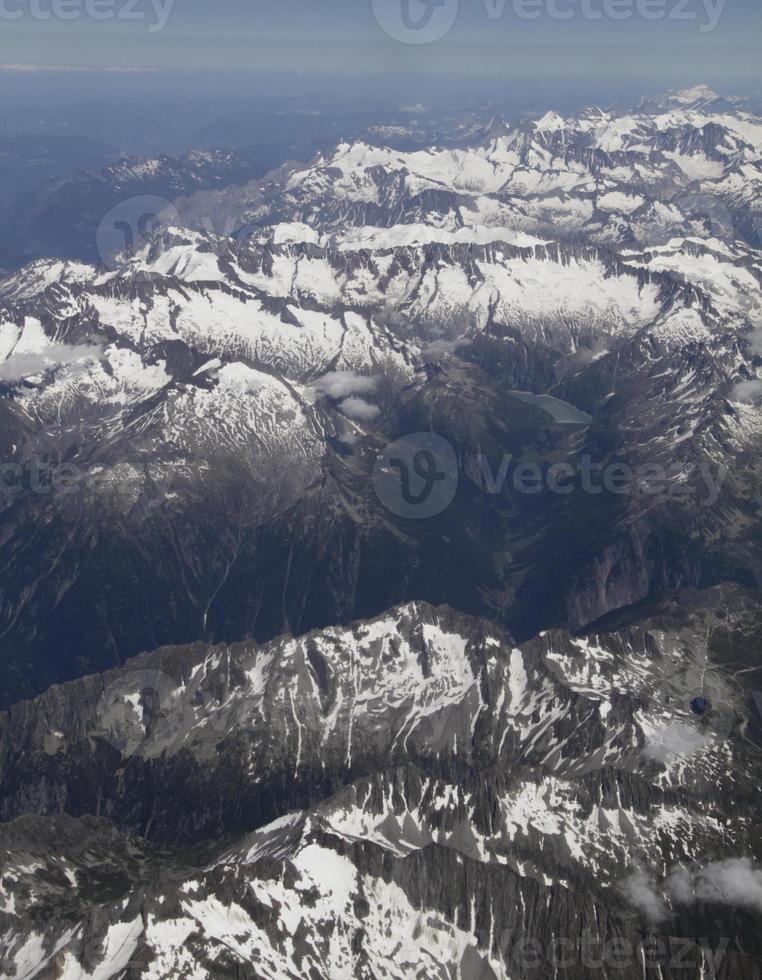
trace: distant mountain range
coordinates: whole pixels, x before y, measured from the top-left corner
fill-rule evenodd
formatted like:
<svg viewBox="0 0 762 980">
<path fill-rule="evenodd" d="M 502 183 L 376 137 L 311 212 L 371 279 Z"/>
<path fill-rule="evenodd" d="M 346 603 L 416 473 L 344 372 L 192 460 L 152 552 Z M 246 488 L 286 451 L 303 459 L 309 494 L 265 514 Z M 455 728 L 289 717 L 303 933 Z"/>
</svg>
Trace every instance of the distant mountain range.
<svg viewBox="0 0 762 980">
<path fill-rule="evenodd" d="M 260 179 L 289 160 L 308 161 L 322 148 L 334 146 L 338 139 L 359 137 L 409 150 L 426 146 L 437 132 L 447 145 L 460 145 L 481 128 L 476 114 L 440 111 L 420 115 L 416 106 L 383 113 L 301 109 L 291 114 L 275 111 L 234 114 L 198 128 L 192 150 L 181 156 L 131 156 L 105 144 L 75 136 L 0 135 L 0 269 L 7 273 L 39 258 L 51 257 L 97 263 L 102 259 L 97 247 L 98 226 L 113 207 L 138 195 L 172 199 L 198 191 Z"/>
<path fill-rule="evenodd" d="M 99 141 L 77 136 L 46 136 L 1 134 L 0 139 L 0 200 L 4 200 L 23 191 L 28 191 L 44 180 L 67 175 L 76 170 L 99 168 L 113 162 L 120 157 L 117 149 Z"/>
</svg>

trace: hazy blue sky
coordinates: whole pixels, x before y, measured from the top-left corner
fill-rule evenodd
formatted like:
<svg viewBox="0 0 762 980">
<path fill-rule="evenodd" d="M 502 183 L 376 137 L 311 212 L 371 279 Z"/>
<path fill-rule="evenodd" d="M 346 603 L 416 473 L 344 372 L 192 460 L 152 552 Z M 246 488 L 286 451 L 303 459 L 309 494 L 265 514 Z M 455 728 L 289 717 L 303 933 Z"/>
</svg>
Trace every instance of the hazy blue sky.
<svg viewBox="0 0 762 980">
<path fill-rule="evenodd" d="M 507 0 L 439 0 L 444 6 L 430 10 L 431 22 L 418 32 L 405 28 L 401 10 L 405 4 L 414 23 L 425 23 L 427 14 L 420 0 L 21 0 L 19 0 L 0 0 L 0 62 L 5 64 L 155 68 L 290 70 L 345 72 L 444 72 L 469 75 L 499 74 L 510 77 L 591 77 L 597 74 L 645 79 L 653 74 L 687 82 L 703 80 L 721 84 L 721 80 L 755 76 L 759 71 L 762 0 Z M 426 31 L 437 35 L 453 22 L 445 37 L 425 44 L 405 44 L 386 35 L 377 20 L 415 40 L 426 40 Z M 515 4 L 520 4 L 530 19 L 517 15 Z M 116 11 L 143 19 L 117 19 Z M 54 15 L 42 20 L 53 8 L 70 19 Z M 94 9 L 104 20 L 87 15 Z"/>
</svg>

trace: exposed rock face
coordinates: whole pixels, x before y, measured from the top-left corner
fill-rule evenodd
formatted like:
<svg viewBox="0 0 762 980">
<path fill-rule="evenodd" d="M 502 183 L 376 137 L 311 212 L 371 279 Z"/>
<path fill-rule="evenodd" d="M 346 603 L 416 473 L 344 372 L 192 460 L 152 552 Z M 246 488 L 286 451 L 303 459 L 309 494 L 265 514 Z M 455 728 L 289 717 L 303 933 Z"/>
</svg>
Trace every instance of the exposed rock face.
<svg viewBox="0 0 762 980">
<path fill-rule="evenodd" d="M 702 905 L 729 944 L 720 948 L 716 932 L 691 933 L 704 914 L 688 917 L 681 902 L 665 893 L 665 919 L 650 921 L 627 887 L 633 876 L 757 854 L 758 755 L 750 695 L 715 659 L 717 653 L 701 634 L 702 616 L 721 614 L 735 624 L 753 597 L 720 591 L 705 594 L 665 630 L 629 626 L 619 632 L 578 636 L 551 631 L 517 648 L 495 625 L 420 603 L 397 608 L 378 619 L 254 646 L 173 648 L 139 658 L 118 671 L 73 682 L 13 708 L 3 721 L 1 799 L 3 915 L 8 976 L 24 977 L 24 965 L 46 964 L 51 976 L 79 969 L 137 976 L 426 976 L 443 958 L 452 976 L 532 976 L 555 946 L 574 977 L 589 976 L 589 957 L 615 955 L 618 940 L 626 977 L 643 976 L 641 943 L 646 935 L 703 938 L 692 954 L 720 956 L 718 976 L 755 976 L 755 956 L 744 908 L 730 912 L 717 901 Z M 697 718 L 690 705 L 699 690 L 712 705 L 707 715 Z M 677 968 L 662 955 L 664 975 Z"/>
</svg>

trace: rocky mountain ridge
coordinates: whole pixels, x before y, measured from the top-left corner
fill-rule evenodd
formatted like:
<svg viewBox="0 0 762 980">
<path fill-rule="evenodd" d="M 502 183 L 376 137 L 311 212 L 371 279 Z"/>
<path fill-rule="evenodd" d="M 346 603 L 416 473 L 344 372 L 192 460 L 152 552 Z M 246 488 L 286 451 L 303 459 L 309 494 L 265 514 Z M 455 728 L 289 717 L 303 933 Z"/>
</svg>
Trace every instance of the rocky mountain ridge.
<svg viewBox="0 0 762 980">
<path fill-rule="evenodd" d="M 15 707 L 3 722 L 2 814 L 27 814 L 2 825 L 4 910 L 0 915 L 12 978 L 80 970 L 103 976 L 292 976 L 424 976 L 442 943 L 451 952 L 453 976 L 531 976 L 523 956 L 541 944 L 540 963 L 559 937 L 583 936 L 603 948 L 616 938 L 634 952 L 646 936 L 685 935 L 685 911 L 676 900 L 666 921 L 654 921 L 628 882 L 638 874 L 754 852 L 755 746 L 740 735 L 749 702 L 729 673 L 712 665 L 712 649 L 672 634 L 637 630 L 577 638 L 553 632 L 517 648 L 494 626 L 417 603 L 372 621 L 254 647 L 170 650 L 142 657 L 116 672 L 53 689 L 36 702 Z M 736 937 L 721 951 L 717 976 L 755 976 L 755 952 L 737 938 L 745 917 L 714 900 L 705 911 Z M 744 597 L 721 590 L 700 600 L 734 618 Z M 581 942 L 563 950 L 569 975 L 582 977 L 587 966 Z M 701 719 L 689 707 L 699 681 L 713 708 Z M 54 827 L 59 844 L 54 854 L 40 844 Z M 625 963 L 625 976 L 643 976 L 641 962 Z M 19 933 L 18 910 L 23 902 L 27 926 Z M 677 968 L 662 956 L 664 976 Z M 176 848 L 196 838 L 195 850 Z"/>
</svg>

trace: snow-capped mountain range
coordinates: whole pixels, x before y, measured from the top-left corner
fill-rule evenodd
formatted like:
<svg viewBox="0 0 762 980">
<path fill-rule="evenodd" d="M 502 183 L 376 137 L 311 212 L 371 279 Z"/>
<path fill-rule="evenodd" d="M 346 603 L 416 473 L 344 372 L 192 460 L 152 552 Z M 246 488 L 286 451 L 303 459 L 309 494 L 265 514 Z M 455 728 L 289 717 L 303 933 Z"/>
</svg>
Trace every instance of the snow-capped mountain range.
<svg viewBox="0 0 762 980">
<path fill-rule="evenodd" d="M 469 145 L 407 152 L 367 143 L 339 144 L 332 152 L 319 155 L 307 169 L 289 168 L 241 188 L 196 194 L 180 208 L 187 217 L 215 221 L 221 230 L 231 221 L 236 228 L 299 221 L 325 236 L 349 246 L 374 241 L 392 246 L 416 240 L 486 239 L 512 242 L 524 234 L 554 241 L 572 239 L 621 247 L 663 244 L 676 234 L 717 232 L 758 245 L 761 118 L 719 99 L 708 91 L 682 93 L 654 105 L 626 111 L 593 108 L 568 119 L 553 112 L 511 128 L 497 119 Z"/>
<path fill-rule="evenodd" d="M 226 976 L 427 977 L 444 955 L 456 977 L 525 976 L 529 940 L 541 943 L 538 962 L 551 969 L 553 942 L 587 932 L 600 950 L 623 940 L 626 976 L 636 976 L 643 934 L 688 936 L 687 898 L 665 895 L 663 921 L 637 895 L 639 873 L 658 900 L 656 880 L 669 868 L 757 856 L 755 749 L 738 734 L 738 722 L 748 723 L 748 694 L 715 664 L 719 645 L 698 639 L 708 616 L 684 611 L 681 624 L 575 637 L 552 631 L 518 648 L 490 624 L 418 603 L 395 609 L 377 619 L 265 645 L 175 648 L 140 658 L 117 671 L 72 683 L 12 710 L 5 725 L 2 797 L 2 831 L 4 904 L 0 921 L 10 976 Z M 700 951 L 702 969 L 717 954 L 723 976 L 752 976 L 759 945 L 737 949 L 756 900 L 730 912 L 718 895 L 701 906 L 733 939 L 734 947 Z M 697 597 L 701 609 L 732 623 L 747 599 L 741 593 L 717 591 Z M 715 715 L 700 721 L 691 713 L 690 697 L 707 671 Z M 581 945 L 569 944 L 568 975 L 582 977 L 588 965 Z"/>
<path fill-rule="evenodd" d="M 460 144 L 411 151 L 363 142 L 341 143 L 306 166 L 288 165 L 260 180 L 217 187 L 227 160 L 198 157 L 149 238 L 118 260 L 41 259 L 0 280 L 0 562 L 0 818 L 0 972 L 17 980 L 53 977 L 462 977 L 591 976 L 580 936 L 631 950 L 622 977 L 686 977 L 675 962 L 646 963 L 641 943 L 648 936 L 694 939 L 695 977 L 759 977 L 759 719 L 752 689 L 759 669 L 762 397 L 762 118 L 701 86 L 623 111 L 598 109 L 509 125 L 498 119 Z M 452 503 L 426 520 L 396 512 L 375 482 L 379 462 L 421 432 L 444 441 L 455 469 Z M 569 966 L 527 964 L 525 944 L 571 941 Z M 133 164 L 123 180 L 139 193 L 157 173 Z M 525 488 L 513 478 L 524 466 L 542 486 Z M 44 850 L 52 832 L 61 854 Z"/>
</svg>

